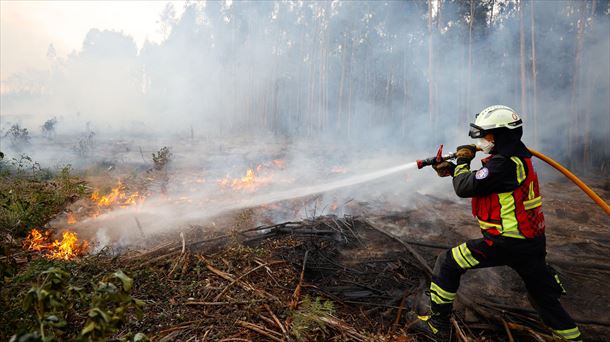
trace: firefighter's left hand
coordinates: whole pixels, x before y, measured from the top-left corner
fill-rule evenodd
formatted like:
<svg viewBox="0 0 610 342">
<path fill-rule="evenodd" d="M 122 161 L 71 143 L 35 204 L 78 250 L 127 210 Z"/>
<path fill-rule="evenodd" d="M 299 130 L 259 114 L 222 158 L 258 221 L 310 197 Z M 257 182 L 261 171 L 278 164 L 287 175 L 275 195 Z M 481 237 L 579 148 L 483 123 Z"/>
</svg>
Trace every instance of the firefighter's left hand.
<svg viewBox="0 0 610 342">
<path fill-rule="evenodd" d="M 443 162 L 436 164 L 432 165 L 432 167 L 437 173 L 439 177 L 443 177 L 452 176 L 454 172 L 456 165 L 452 163 L 447 161 L 443 161 Z"/>
<path fill-rule="evenodd" d="M 475 145 L 464 145 L 457 147 L 456 158 L 457 156 L 457 164 L 459 164 L 470 163 L 474 158 L 477 150 Z"/>
</svg>

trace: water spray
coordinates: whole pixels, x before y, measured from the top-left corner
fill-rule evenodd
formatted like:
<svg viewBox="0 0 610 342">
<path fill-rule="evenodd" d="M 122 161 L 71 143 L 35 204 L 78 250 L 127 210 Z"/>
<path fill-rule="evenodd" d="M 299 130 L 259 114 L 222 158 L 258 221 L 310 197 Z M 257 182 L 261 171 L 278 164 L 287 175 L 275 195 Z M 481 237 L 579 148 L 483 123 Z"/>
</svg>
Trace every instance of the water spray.
<svg viewBox="0 0 610 342">
<path fill-rule="evenodd" d="M 599 206 L 610 216 L 610 206 L 596 193 L 575 175 L 559 163 L 551 158 L 533 149 L 528 149 L 534 156 L 551 166 L 560 172 L 573 182 L 595 202 Z M 455 152 L 444 155 L 442 154 L 443 146 L 442 143 L 437 152 L 436 156 L 424 159 L 418 160 L 416 162 L 418 169 L 420 169 L 426 166 L 432 166 L 447 160 L 451 160 L 457 157 Z"/>
</svg>

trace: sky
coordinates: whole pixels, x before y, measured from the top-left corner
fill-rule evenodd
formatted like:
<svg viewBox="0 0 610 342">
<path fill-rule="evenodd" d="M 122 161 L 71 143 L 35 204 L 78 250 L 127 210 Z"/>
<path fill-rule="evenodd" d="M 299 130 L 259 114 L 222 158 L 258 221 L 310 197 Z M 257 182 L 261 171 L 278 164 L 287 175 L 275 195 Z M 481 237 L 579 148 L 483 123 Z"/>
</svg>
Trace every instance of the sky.
<svg viewBox="0 0 610 342">
<path fill-rule="evenodd" d="M 30 1 L 0 0 L 0 80 L 6 80 L 11 74 L 31 69 L 48 68 L 49 62 L 46 56 L 49 45 L 53 44 L 58 57 L 62 58 L 75 50 L 79 50 L 88 31 L 93 28 L 120 31 L 133 37 L 140 49 L 146 40 L 158 42 L 164 38 L 158 22 L 162 11 L 170 1 Z M 177 16 L 184 7 L 184 1 L 173 1 Z"/>
</svg>

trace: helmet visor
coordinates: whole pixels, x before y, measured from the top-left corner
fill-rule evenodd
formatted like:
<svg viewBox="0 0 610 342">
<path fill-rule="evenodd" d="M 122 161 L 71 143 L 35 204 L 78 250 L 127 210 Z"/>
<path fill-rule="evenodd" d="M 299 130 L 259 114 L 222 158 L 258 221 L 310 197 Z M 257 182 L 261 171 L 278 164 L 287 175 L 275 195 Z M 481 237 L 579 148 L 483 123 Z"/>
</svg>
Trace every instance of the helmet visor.
<svg viewBox="0 0 610 342">
<path fill-rule="evenodd" d="M 470 127 L 469 136 L 474 139 L 484 137 L 487 133 L 487 131 L 480 127 L 472 123 L 471 122 Z"/>
</svg>

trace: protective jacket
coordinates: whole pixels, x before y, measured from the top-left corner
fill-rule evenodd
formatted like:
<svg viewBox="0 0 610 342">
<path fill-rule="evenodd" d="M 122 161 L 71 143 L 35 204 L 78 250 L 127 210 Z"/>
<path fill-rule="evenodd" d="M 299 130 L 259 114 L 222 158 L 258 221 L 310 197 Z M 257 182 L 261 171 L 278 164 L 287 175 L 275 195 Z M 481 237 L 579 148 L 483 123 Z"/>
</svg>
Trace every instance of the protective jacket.
<svg viewBox="0 0 610 342">
<path fill-rule="evenodd" d="M 545 229 L 544 216 L 541 210 L 542 201 L 540 196 L 538 179 L 532 165 L 531 158 L 514 156 L 508 157 L 500 154 L 496 154 L 482 160 L 484 167 L 474 172 L 470 171 L 470 166 L 468 162 L 458 163 L 454 171 L 453 183 L 456 194 L 461 197 L 472 197 L 472 212 L 477 218 L 484 236 L 490 238 L 501 236 L 522 239 L 530 239 L 542 237 Z"/>
</svg>

